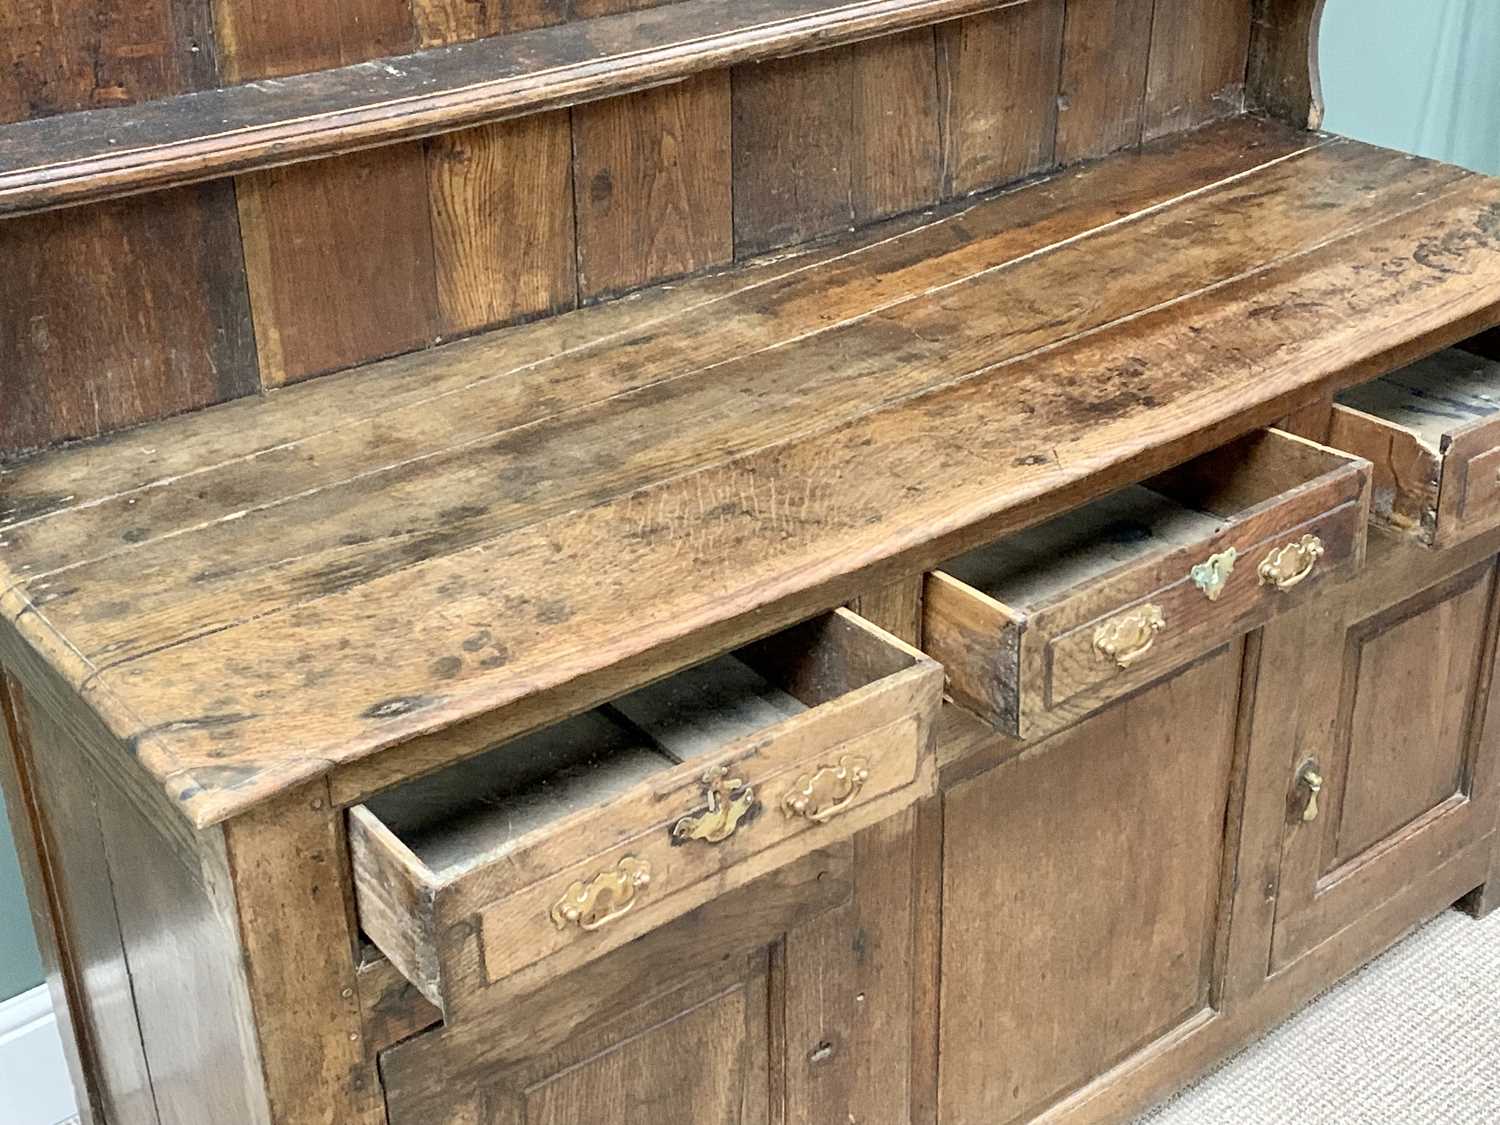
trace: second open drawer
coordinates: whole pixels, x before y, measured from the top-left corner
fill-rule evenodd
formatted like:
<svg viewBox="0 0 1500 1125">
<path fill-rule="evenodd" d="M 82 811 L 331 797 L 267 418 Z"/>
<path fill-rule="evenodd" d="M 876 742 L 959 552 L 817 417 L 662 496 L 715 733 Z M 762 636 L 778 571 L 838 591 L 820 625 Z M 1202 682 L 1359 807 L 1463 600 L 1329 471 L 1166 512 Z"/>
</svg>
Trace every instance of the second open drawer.
<svg viewBox="0 0 1500 1125">
<path fill-rule="evenodd" d="M 1251 435 L 1146 482 L 952 560 L 926 580 L 923 647 L 945 666 L 950 696 L 1006 733 L 1026 739 L 1045 735 L 1264 622 L 1315 587 L 1363 563 L 1371 468 L 1367 461 L 1282 432 L 1268 429 Z"/>
<path fill-rule="evenodd" d="M 1408 535 L 1429 548 L 1446 548 L 1500 526 L 1500 363 L 1460 349 L 1450 349 L 1340 394 L 1333 408 L 1328 443 L 1373 461 L 1372 516 L 1378 524 Z"/>
<path fill-rule="evenodd" d="M 349 811 L 357 909 L 363 930 L 418 989 L 452 1018 L 505 982 L 510 993 L 534 988 L 792 859 L 845 837 L 934 791 L 932 733 L 941 697 L 942 671 L 932 660 L 847 611 L 838 610 L 391 791 Z"/>
</svg>

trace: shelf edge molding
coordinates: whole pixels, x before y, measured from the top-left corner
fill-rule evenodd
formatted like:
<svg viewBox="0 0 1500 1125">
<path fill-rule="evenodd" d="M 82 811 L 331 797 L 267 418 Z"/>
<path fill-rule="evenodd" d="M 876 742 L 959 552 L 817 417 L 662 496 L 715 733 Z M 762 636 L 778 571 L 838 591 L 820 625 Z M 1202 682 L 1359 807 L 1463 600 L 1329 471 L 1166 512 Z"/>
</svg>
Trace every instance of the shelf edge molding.
<svg viewBox="0 0 1500 1125">
<path fill-rule="evenodd" d="M 1034 0 L 863 0 L 831 6 L 824 0 L 682 0 L 673 4 L 486 39 L 322 71 L 173 96 L 126 107 L 88 110 L 0 126 L 0 219 L 178 186 L 410 140 L 676 82 L 705 70 L 825 49 Z"/>
</svg>

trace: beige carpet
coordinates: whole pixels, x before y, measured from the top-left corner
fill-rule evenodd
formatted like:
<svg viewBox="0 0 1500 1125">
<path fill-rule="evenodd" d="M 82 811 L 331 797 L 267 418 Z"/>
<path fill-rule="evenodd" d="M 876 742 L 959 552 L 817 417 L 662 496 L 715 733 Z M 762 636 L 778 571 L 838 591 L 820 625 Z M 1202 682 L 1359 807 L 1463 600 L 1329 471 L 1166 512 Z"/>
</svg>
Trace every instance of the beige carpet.
<svg viewBox="0 0 1500 1125">
<path fill-rule="evenodd" d="M 1500 910 L 1481 923 L 1450 910 L 1326 993 L 1274 1031 L 1139 1121 L 1144 1125 L 1494 1125 L 1500 1125 Z"/>
</svg>

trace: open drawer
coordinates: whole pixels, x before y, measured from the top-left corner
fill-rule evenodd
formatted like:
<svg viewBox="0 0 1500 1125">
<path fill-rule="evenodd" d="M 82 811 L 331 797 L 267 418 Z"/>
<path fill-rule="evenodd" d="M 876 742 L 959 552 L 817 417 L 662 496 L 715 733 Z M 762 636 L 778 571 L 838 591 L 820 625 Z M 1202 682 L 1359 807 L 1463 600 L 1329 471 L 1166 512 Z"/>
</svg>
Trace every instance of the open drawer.
<svg viewBox="0 0 1500 1125">
<path fill-rule="evenodd" d="M 1378 523 L 1410 535 L 1429 548 L 1448 547 L 1500 525 L 1500 364 L 1459 349 L 1451 349 L 1338 395 L 1334 408 L 1328 442 L 1373 462 L 1372 518 Z"/>
<path fill-rule="evenodd" d="M 1363 563 L 1370 467 L 1364 460 L 1270 429 L 1251 435 L 1146 482 L 952 560 L 926 580 L 923 647 L 945 666 L 951 697 L 1006 733 L 1027 739 L 1044 735 L 1255 627 L 1321 584 Z"/>
<path fill-rule="evenodd" d="M 398 787 L 350 810 L 349 825 L 357 906 L 362 928 L 400 970 L 451 1019 L 503 981 L 509 994 L 532 989 L 768 871 L 888 816 L 934 790 L 933 733 L 943 678 L 937 663 L 849 612 L 839 609 L 595 709 Z"/>
</svg>

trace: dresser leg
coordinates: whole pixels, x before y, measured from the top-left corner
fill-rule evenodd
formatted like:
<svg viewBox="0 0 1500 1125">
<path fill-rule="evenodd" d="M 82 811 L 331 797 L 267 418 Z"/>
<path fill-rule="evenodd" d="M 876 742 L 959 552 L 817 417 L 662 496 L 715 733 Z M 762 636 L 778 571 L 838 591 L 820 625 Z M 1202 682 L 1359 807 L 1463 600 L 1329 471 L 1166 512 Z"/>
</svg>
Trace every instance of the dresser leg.
<svg viewBox="0 0 1500 1125">
<path fill-rule="evenodd" d="M 366 1047 L 356 983 L 356 935 L 351 919 L 349 878 L 341 815 L 331 806 L 325 781 L 293 792 L 224 825 L 253 1013 L 274 1125 L 384 1125 L 386 1118 L 373 1052 Z"/>
</svg>

